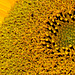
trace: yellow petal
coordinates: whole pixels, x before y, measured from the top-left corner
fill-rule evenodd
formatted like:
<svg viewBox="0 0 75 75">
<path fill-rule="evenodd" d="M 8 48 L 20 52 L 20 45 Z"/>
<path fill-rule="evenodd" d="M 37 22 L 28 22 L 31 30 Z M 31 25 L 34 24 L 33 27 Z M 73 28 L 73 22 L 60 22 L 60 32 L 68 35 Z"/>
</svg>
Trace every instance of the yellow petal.
<svg viewBox="0 0 75 75">
<path fill-rule="evenodd" d="M 4 18 L 5 17 L 6 17 L 11 8 L 15 3 L 15 2 L 19 0 L 0 0 L 0 24 L 1 24 Z"/>
</svg>

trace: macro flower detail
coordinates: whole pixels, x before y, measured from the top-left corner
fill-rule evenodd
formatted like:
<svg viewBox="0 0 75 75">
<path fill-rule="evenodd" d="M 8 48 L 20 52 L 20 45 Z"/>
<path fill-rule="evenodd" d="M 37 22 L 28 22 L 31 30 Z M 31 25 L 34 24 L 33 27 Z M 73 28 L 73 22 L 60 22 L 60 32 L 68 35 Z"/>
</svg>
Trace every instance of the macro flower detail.
<svg viewBox="0 0 75 75">
<path fill-rule="evenodd" d="M 0 24 L 0 75 L 74 75 L 75 73 L 75 4 L 74 0 L 35 0 L 18 0 L 20 1 L 14 0 L 1 0 L 0 3 L 2 5 L 0 9 L 1 10 L 0 15 L 1 15 L 0 18 L 1 23 Z"/>
<path fill-rule="evenodd" d="M 0 0 L 0 25 L 4 19 L 8 14 L 11 8 L 13 8 L 14 5 L 16 1 L 19 1 L 17 0 Z"/>
</svg>

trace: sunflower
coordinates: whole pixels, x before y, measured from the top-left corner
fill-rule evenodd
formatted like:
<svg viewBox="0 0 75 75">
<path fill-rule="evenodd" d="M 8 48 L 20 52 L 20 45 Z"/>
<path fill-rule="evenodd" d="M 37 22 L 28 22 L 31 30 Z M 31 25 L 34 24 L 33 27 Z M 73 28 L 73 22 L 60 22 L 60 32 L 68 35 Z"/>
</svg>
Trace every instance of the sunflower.
<svg viewBox="0 0 75 75">
<path fill-rule="evenodd" d="M 16 3 L 14 7 L 8 16 L 4 20 L 1 27 L 0 28 L 0 75 L 75 75 L 75 11 L 74 0 L 20 0 L 20 1 Z M 11 2 L 13 1 L 9 1 L 13 4 L 15 4 Z M 9 13 L 5 11 L 7 14 Z M 7 8 L 11 9 L 10 7 Z M 9 4 L 10 6 L 10 3 Z"/>
</svg>

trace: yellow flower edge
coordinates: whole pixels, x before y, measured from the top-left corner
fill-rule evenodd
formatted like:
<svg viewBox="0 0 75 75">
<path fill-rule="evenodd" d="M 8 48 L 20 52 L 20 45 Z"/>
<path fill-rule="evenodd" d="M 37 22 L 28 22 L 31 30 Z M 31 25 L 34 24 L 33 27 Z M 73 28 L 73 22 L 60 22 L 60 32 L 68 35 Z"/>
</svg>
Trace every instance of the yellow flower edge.
<svg viewBox="0 0 75 75">
<path fill-rule="evenodd" d="M 4 19 L 4 16 L 5 18 L 8 14 L 8 13 L 13 6 L 15 5 L 16 1 L 20 1 L 18 0 L 0 0 L 0 25 Z"/>
</svg>

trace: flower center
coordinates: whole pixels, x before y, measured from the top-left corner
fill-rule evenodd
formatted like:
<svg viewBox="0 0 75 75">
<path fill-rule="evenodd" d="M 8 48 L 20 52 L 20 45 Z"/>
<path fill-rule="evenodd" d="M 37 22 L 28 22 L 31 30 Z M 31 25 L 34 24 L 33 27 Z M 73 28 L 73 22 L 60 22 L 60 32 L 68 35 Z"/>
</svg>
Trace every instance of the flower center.
<svg viewBox="0 0 75 75">
<path fill-rule="evenodd" d="M 75 45 L 75 24 L 73 22 L 70 26 L 70 24 L 66 24 L 62 27 L 58 27 L 61 28 L 59 30 L 58 39 L 58 43 L 59 47 L 65 47 L 69 46 L 69 44 Z"/>
</svg>

